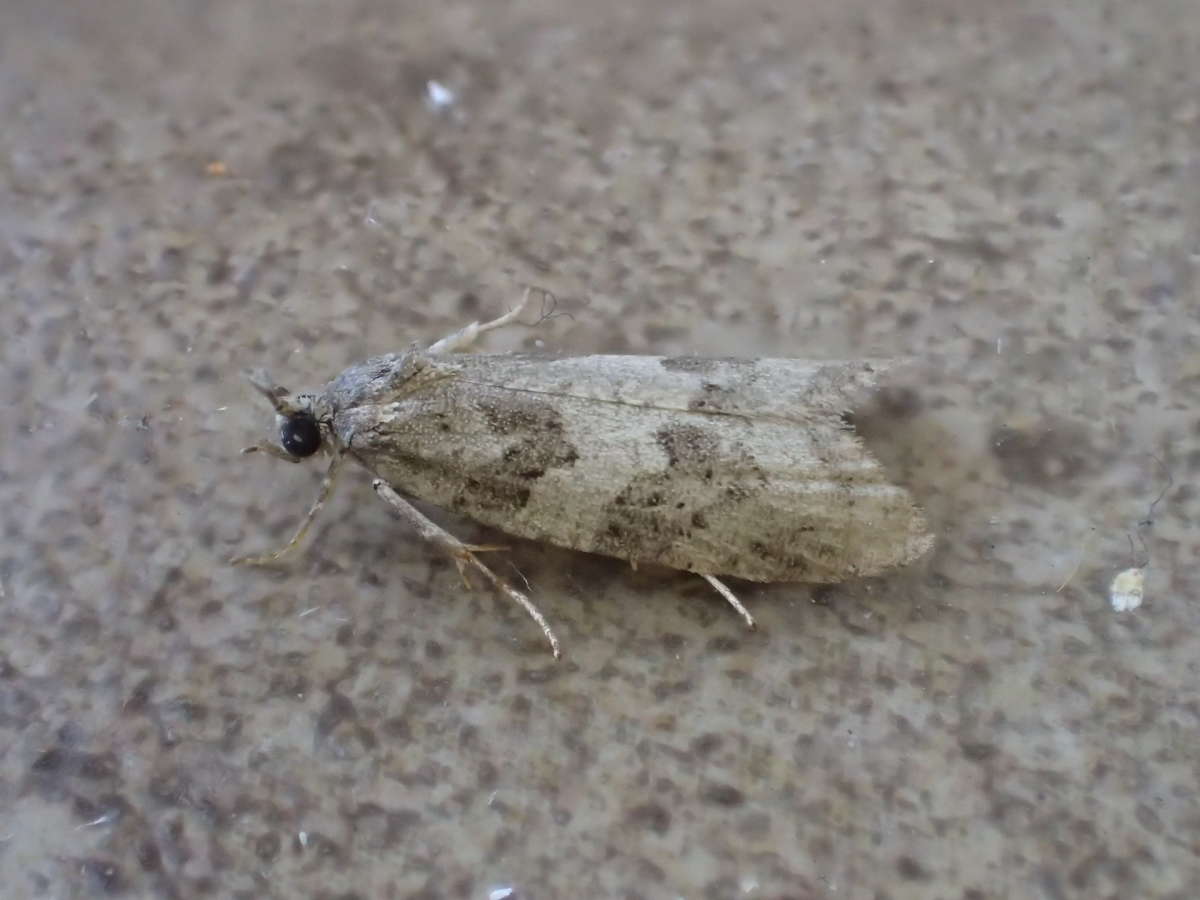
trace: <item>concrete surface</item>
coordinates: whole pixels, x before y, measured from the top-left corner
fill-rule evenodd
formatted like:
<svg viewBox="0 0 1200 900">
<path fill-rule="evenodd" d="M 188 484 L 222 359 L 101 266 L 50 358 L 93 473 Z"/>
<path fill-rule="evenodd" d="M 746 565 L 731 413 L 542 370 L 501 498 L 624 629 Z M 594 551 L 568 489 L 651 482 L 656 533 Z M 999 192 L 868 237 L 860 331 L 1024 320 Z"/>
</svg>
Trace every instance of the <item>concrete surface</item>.
<svg viewBox="0 0 1200 900">
<path fill-rule="evenodd" d="M 1192 2 L 614 3 L 106 2 L 8 0 L 0 10 L 0 358 L 8 408 L 0 448 L 0 891 L 4 898 L 136 897 L 519 898 L 1185 898 L 1200 880 L 1198 574 L 1200 155 L 1200 19 Z M 465 592 L 452 566 L 390 518 L 361 474 L 346 478 L 301 556 L 272 570 L 229 568 L 228 556 L 279 544 L 310 503 L 320 472 L 236 454 L 269 431 L 270 418 L 237 371 L 263 364 L 290 386 L 314 385 L 367 354 L 403 347 L 508 307 L 528 281 L 553 290 L 566 317 L 492 339 L 490 349 L 815 356 L 905 354 L 915 363 L 858 416 L 872 447 L 926 508 L 941 540 L 933 557 L 896 576 L 826 588 L 737 585 L 763 627 L 749 634 L 698 579 L 517 542 L 509 556 L 562 636 L 568 658 L 553 665 L 532 623 L 490 592 Z M 1144 605 L 1116 613 L 1107 590 L 1118 570 L 1148 564 Z M 497 540 L 469 523 L 442 519 L 467 540 Z"/>
</svg>

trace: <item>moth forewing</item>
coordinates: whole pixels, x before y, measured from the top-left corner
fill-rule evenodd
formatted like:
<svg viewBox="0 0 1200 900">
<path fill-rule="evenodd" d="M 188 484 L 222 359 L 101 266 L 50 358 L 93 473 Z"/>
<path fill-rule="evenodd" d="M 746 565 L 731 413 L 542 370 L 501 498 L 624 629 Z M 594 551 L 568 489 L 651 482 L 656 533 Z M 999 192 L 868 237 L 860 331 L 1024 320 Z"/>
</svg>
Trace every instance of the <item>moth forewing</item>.
<svg viewBox="0 0 1200 900">
<path fill-rule="evenodd" d="M 895 361 L 886 359 L 843 361 L 815 361 L 795 359 L 757 359 L 604 355 L 560 358 L 520 354 L 475 354 L 454 359 L 465 380 L 549 396 L 561 396 L 700 414 L 733 414 L 756 420 L 778 420 L 804 424 L 848 411 Z"/>
<path fill-rule="evenodd" d="M 639 563 L 655 563 L 707 575 L 728 575 L 759 581 L 837 581 L 909 562 L 929 547 L 924 521 L 905 490 L 894 485 L 836 413 L 849 405 L 849 391 L 870 380 L 877 366 L 861 362 L 815 363 L 785 360 L 687 362 L 650 357 L 591 357 L 539 360 L 530 357 L 470 356 L 454 361 L 461 373 L 379 409 L 337 417 L 335 427 L 356 458 L 379 477 L 414 496 L 517 536 Z M 819 401 L 794 409 L 779 398 L 784 390 Z M 744 389 L 762 393 L 765 415 L 744 402 Z M 617 375 L 607 387 L 596 382 L 606 369 Z M 670 375 L 656 382 L 657 370 Z"/>
<path fill-rule="evenodd" d="M 287 549 L 294 546 L 328 495 L 340 461 L 353 458 L 376 476 L 376 491 L 421 534 L 450 553 L 462 571 L 476 570 L 535 617 L 558 657 L 557 638 L 530 599 L 493 574 L 474 554 L 483 548 L 464 544 L 416 510 L 400 493 L 445 508 L 511 535 L 640 563 L 654 563 L 697 573 L 711 582 L 751 625 L 754 620 L 717 575 L 764 581 L 832 582 L 877 573 L 915 560 L 933 545 L 922 516 L 905 489 L 895 485 L 840 417 L 889 365 L 888 361 L 753 360 L 603 355 L 567 358 L 520 355 L 455 355 L 483 332 L 513 321 L 524 305 L 492 322 L 474 323 L 422 351 L 390 354 L 348 368 L 315 394 L 288 396 L 262 375 L 255 383 L 280 414 L 283 459 L 325 450 L 334 457 L 320 497 Z M 275 560 L 281 552 L 251 561 Z"/>
</svg>

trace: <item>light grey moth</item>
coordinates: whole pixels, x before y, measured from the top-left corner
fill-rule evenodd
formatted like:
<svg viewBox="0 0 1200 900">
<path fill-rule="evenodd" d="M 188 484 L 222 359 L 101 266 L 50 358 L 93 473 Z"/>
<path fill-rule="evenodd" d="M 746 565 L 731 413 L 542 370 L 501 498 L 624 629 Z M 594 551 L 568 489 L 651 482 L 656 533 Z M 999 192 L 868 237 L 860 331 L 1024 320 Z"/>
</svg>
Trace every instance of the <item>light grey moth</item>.
<svg viewBox="0 0 1200 900">
<path fill-rule="evenodd" d="M 539 623 L 557 658 L 559 642 L 534 602 L 483 565 L 476 553 L 503 548 L 464 544 L 413 506 L 402 494 L 462 515 L 513 536 L 625 560 L 686 570 L 705 578 L 753 627 L 754 619 L 718 575 L 762 582 L 827 583 L 876 574 L 919 558 L 933 545 L 924 518 L 907 491 L 893 484 L 842 417 L 888 366 L 886 361 L 826 361 L 601 355 L 567 358 L 514 354 L 460 354 L 483 333 L 515 321 L 529 303 L 528 291 L 522 305 L 492 322 L 472 324 L 428 347 L 380 356 L 352 366 L 314 393 L 291 394 L 260 371 L 249 378 L 277 411 L 280 443 L 251 446 L 293 463 L 322 452 L 332 459 L 318 497 L 293 539 L 277 553 L 234 561 L 268 563 L 295 547 L 326 500 L 342 462 L 353 459 L 374 475 L 374 490 L 423 536 L 449 552 L 463 573 L 470 567 L 526 610 Z"/>
</svg>

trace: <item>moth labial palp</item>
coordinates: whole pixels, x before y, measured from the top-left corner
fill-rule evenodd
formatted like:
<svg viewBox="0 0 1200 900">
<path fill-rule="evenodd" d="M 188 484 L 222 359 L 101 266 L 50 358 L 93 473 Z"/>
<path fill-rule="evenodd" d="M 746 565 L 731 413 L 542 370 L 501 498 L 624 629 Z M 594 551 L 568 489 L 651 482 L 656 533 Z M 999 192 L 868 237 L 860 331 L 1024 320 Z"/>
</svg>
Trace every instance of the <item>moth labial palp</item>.
<svg viewBox="0 0 1200 900">
<path fill-rule="evenodd" d="M 498 548 L 464 544 L 411 505 L 408 496 L 452 511 L 519 538 L 692 572 L 706 579 L 752 628 L 755 620 L 719 576 L 755 581 L 828 583 L 876 573 L 911 562 L 929 550 L 933 540 L 908 492 L 892 483 L 842 419 L 858 393 L 873 386 L 888 361 L 825 361 L 600 355 L 566 358 L 521 354 L 462 354 L 482 334 L 517 321 L 531 301 L 528 289 L 519 307 L 492 321 L 471 324 L 425 348 L 379 356 L 348 368 L 316 392 L 292 395 L 259 372 L 251 380 L 277 411 L 280 444 L 251 447 L 294 462 L 323 452 L 333 457 L 319 495 L 293 539 L 279 552 L 242 561 L 271 562 L 295 547 L 329 496 L 341 463 L 354 460 L 373 474 L 375 492 L 424 537 L 450 554 L 463 574 L 472 569 L 527 612 L 540 626 L 557 659 L 561 649 L 551 627 L 529 597 L 492 572 L 475 554 Z"/>
</svg>

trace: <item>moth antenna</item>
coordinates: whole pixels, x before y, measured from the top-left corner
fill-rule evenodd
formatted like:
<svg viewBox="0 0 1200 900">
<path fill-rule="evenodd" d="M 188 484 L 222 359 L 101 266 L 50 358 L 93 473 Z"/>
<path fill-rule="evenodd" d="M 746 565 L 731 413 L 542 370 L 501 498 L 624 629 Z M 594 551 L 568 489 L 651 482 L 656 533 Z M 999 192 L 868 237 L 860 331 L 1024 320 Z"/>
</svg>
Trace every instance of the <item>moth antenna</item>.
<svg viewBox="0 0 1200 900">
<path fill-rule="evenodd" d="M 530 289 L 536 291 L 542 296 L 542 308 L 538 319 L 533 323 L 533 327 L 556 318 L 565 317 L 574 321 L 575 317 L 572 313 L 558 310 L 559 303 L 558 298 L 551 290 L 534 286 Z"/>
<path fill-rule="evenodd" d="M 290 393 L 287 389 L 275 383 L 274 379 L 263 369 L 246 370 L 243 374 L 247 381 L 261 394 L 267 399 L 277 413 L 284 416 L 294 415 L 302 410 L 290 402 L 286 399 Z"/>
</svg>

